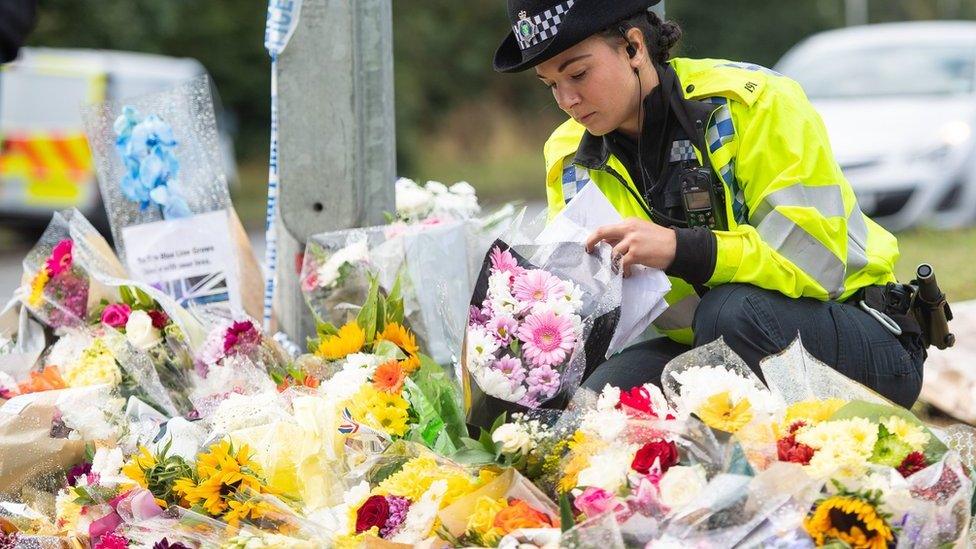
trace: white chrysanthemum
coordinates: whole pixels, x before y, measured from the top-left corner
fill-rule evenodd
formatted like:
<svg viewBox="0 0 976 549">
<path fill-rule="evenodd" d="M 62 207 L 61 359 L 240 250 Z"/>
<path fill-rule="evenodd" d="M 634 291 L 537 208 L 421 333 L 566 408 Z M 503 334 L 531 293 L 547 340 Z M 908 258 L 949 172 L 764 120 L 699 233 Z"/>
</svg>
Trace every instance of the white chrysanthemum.
<svg viewBox="0 0 976 549">
<path fill-rule="evenodd" d="M 94 341 L 94 337 L 87 331 L 75 329 L 69 329 L 53 344 L 46 359 L 45 365 L 57 365 L 62 372 L 71 369 L 78 361 L 86 349 L 90 347 Z"/>
<path fill-rule="evenodd" d="M 468 363 L 470 369 L 475 371 L 483 369 L 494 359 L 494 354 L 499 348 L 499 344 L 496 339 L 486 330 L 479 326 L 473 326 L 468 329 L 467 336 L 466 355 Z"/>
<path fill-rule="evenodd" d="M 113 422 L 121 422 L 125 400 L 120 398 L 112 397 L 108 386 L 103 385 L 63 391 L 59 396 L 57 402 L 57 407 L 61 414 L 61 421 L 74 432 L 69 434 L 69 439 L 90 441 L 101 440 L 117 440 L 119 436 L 119 430 Z"/>
<path fill-rule="evenodd" d="M 620 399 L 621 390 L 617 387 L 607 384 L 599 395 L 597 403 L 597 409 L 601 411 L 615 409 Z"/>
<path fill-rule="evenodd" d="M 867 456 L 861 453 L 840 445 L 830 445 L 815 452 L 808 465 L 803 468 L 811 476 L 819 479 L 834 478 L 855 478 L 863 474 L 867 465 Z"/>
<path fill-rule="evenodd" d="M 337 403 L 343 402 L 349 399 L 358 392 L 361 387 L 368 382 L 371 374 L 371 370 L 364 368 L 345 368 L 337 372 L 327 381 L 321 385 L 319 393 Z"/>
<path fill-rule="evenodd" d="M 448 193 L 448 189 L 446 185 L 438 181 L 429 180 L 424 184 L 423 188 L 431 193 L 436 196 L 441 195 Z"/>
<path fill-rule="evenodd" d="M 615 493 L 627 482 L 627 474 L 630 468 L 636 448 L 627 445 L 607 447 L 604 451 L 591 456 L 588 467 L 579 472 L 577 485 L 583 487 L 592 487 L 601 488 L 611 493 Z"/>
<path fill-rule="evenodd" d="M 369 249 L 365 240 L 359 240 L 337 251 L 328 258 L 317 270 L 317 282 L 320 287 L 325 288 L 331 288 L 337 283 L 342 273 L 341 269 L 345 265 L 355 265 L 368 262 L 369 254 Z"/>
<path fill-rule="evenodd" d="M 526 387 L 521 384 L 512 389 L 512 384 L 508 377 L 502 372 L 493 368 L 482 368 L 473 372 L 474 377 L 478 385 L 482 391 L 491 396 L 511 402 L 516 402 L 522 399 L 525 395 L 527 391 Z"/>
<path fill-rule="evenodd" d="M 405 178 L 399 178 L 395 184 L 395 196 L 396 208 L 398 216 L 408 219 L 418 219 L 427 215 L 433 207 L 433 194 L 427 189 L 419 185 L 412 180 Z"/>
<path fill-rule="evenodd" d="M 370 377 L 377 367 L 383 363 L 389 360 L 376 354 L 366 353 L 353 353 L 345 357 L 343 367 L 344 370 L 353 369 L 365 369 Z"/>
<path fill-rule="evenodd" d="M 880 421 L 884 425 L 889 432 L 910 446 L 913 451 L 922 451 L 925 446 L 929 443 L 931 437 L 921 426 L 897 416 L 891 416 Z"/>
<path fill-rule="evenodd" d="M 672 378 L 680 384 L 680 397 L 677 404 L 680 412 L 685 414 L 697 411 L 707 399 L 718 393 L 728 391 L 732 401 L 736 403 L 747 398 L 753 410 L 758 414 L 772 414 L 783 407 L 783 403 L 767 389 L 758 387 L 753 380 L 721 367 L 694 366 L 681 372 L 672 372 Z"/>
<path fill-rule="evenodd" d="M 826 450 L 830 453 L 853 452 L 866 457 L 871 455 L 877 439 L 877 426 L 865 418 L 851 418 L 839 420 L 823 422 L 805 429 L 802 429 L 796 433 L 796 440 L 816 450 Z"/>
<path fill-rule="evenodd" d="M 92 459 L 91 472 L 98 475 L 100 485 L 108 487 L 125 484 L 130 484 L 132 481 L 127 477 L 121 474 L 121 470 L 124 464 L 125 459 L 121 449 L 117 447 L 112 449 L 102 448 L 98 448 L 95 453 Z"/>
<path fill-rule="evenodd" d="M 446 480 L 437 480 L 431 484 L 430 488 L 415 502 L 410 506 L 405 520 L 397 532 L 389 541 L 397 543 L 416 545 L 429 537 L 448 486 Z"/>
<path fill-rule="evenodd" d="M 564 281 L 565 289 L 565 294 L 562 300 L 567 302 L 572 309 L 574 313 L 578 313 L 582 309 L 583 303 L 582 301 L 583 297 L 583 293 L 580 286 L 571 281 Z"/>
<path fill-rule="evenodd" d="M 625 412 L 621 410 L 611 409 L 606 410 L 595 410 L 591 411 L 585 415 L 581 424 L 580 428 L 585 434 L 597 437 L 607 442 L 611 442 L 617 439 L 623 432 L 626 429 L 628 418 Z"/>
</svg>

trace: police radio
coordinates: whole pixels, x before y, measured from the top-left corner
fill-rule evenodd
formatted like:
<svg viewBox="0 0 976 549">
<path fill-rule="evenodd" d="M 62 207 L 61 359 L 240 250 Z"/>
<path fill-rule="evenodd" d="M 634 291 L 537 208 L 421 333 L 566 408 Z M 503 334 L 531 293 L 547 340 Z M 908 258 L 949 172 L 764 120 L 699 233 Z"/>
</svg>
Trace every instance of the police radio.
<svg viewBox="0 0 976 549">
<path fill-rule="evenodd" d="M 715 179 L 710 169 L 698 166 L 685 170 L 680 176 L 680 188 L 683 206 L 686 216 L 688 227 L 706 227 L 712 230 L 727 230 L 728 226 L 725 205 L 724 189 L 719 185 L 714 184 Z"/>
</svg>

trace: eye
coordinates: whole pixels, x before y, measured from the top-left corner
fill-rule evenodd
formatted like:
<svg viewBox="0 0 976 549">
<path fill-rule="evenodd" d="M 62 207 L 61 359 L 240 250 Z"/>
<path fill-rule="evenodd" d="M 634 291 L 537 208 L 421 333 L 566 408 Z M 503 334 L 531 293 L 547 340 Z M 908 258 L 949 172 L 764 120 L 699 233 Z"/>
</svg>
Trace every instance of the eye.
<svg viewBox="0 0 976 549">
<path fill-rule="evenodd" d="M 585 76 L 588 73 L 585 70 L 573 75 L 570 76 L 575 80 L 582 80 Z"/>
</svg>

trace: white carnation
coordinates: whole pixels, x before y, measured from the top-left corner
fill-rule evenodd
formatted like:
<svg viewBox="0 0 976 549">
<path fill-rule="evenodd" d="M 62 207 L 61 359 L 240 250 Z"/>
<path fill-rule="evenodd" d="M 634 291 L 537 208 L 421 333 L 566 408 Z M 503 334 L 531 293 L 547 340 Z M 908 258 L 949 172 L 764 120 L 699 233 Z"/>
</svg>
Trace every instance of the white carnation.
<svg viewBox="0 0 976 549">
<path fill-rule="evenodd" d="M 580 427 L 583 432 L 587 434 L 601 439 L 608 442 L 616 440 L 623 432 L 626 429 L 628 418 L 625 412 L 621 410 L 611 409 L 599 411 L 591 411 L 585 415 Z"/>
<path fill-rule="evenodd" d="M 607 384 L 601 393 L 598 398 L 597 407 L 598 410 L 602 411 L 615 409 L 620 400 L 621 390 L 617 387 Z"/>
</svg>

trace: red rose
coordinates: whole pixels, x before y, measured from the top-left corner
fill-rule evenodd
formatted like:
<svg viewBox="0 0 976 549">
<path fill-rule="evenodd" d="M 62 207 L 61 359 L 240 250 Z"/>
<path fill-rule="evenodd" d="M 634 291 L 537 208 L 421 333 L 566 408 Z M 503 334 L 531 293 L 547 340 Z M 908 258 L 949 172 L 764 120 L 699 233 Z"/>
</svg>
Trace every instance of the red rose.
<svg viewBox="0 0 976 549">
<path fill-rule="evenodd" d="M 659 440 L 646 444 L 637 451 L 631 465 L 632 469 L 642 474 L 648 474 L 655 461 L 658 461 L 662 473 L 666 472 L 670 467 L 678 463 L 679 459 L 679 455 L 676 445 L 669 441 Z"/>
<path fill-rule="evenodd" d="M 358 534 L 366 531 L 373 527 L 382 528 L 386 523 L 389 517 L 389 504 L 384 496 L 375 495 L 368 498 L 358 510 L 356 520 L 356 533 Z"/>
<path fill-rule="evenodd" d="M 152 326 L 157 329 L 163 329 L 169 321 L 167 314 L 161 310 L 151 310 L 147 312 L 152 322 Z"/>
</svg>

